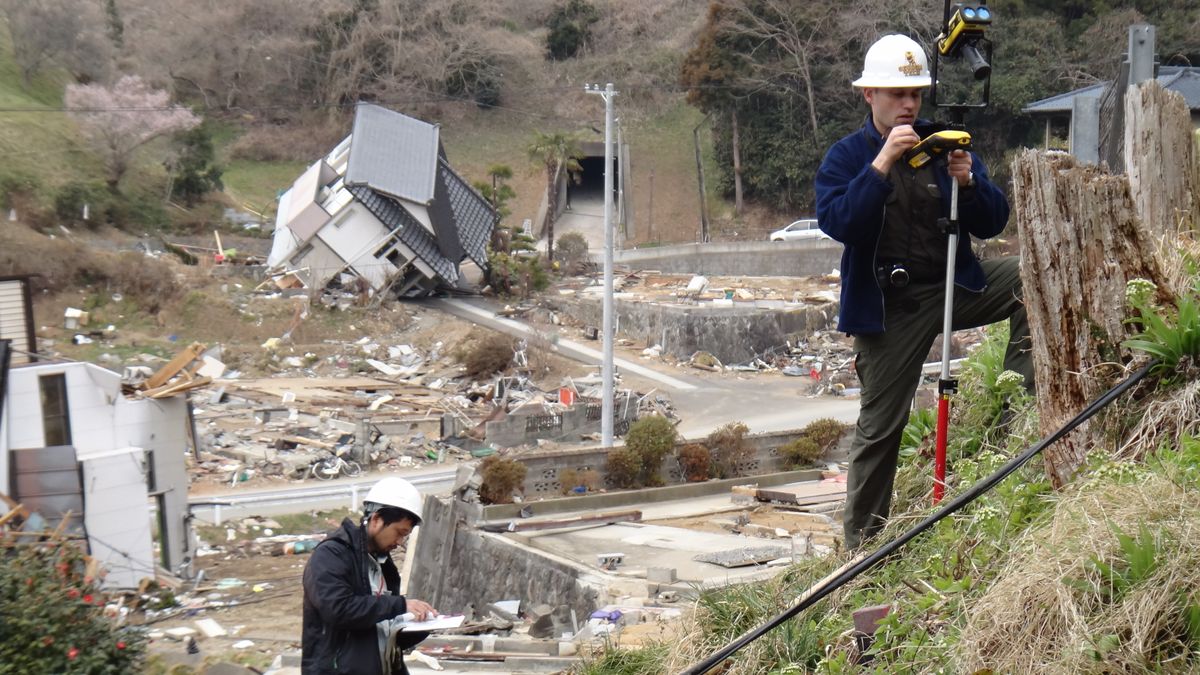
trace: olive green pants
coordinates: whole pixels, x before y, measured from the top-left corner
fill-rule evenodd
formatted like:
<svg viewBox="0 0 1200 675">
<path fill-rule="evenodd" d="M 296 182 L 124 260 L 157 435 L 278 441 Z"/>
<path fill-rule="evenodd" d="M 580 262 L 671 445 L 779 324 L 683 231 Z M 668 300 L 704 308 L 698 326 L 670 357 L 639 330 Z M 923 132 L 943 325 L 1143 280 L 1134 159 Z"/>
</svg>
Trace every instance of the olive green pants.
<svg viewBox="0 0 1200 675">
<path fill-rule="evenodd" d="M 921 376 L 921 368 L 933 342 L 943 327 L 945 283 L 915 284 L 885 291 L 885 333 L 855 336 L 856 368 L 861 384 L 860 410 L 850 456 L 844 523 L 846 546 L 851 550 L 859 548 L 866 539 L 878 533 L 889 514 L 901 435 L 908 419 L 913 397 Z M 1032 387 L 1033 372 L 1028 340 L 1028 325 L 1022 299 L 1018 257 L 1009 257 L 981 262 L 988 281 L 984 292 L 974 293 L 955 287 L 952 329 L 974 328 L 1010 318 L 1010 340 L 1005 357 L 1004 367 L 1024 375 L 1028 387 Z"/>
</svg>

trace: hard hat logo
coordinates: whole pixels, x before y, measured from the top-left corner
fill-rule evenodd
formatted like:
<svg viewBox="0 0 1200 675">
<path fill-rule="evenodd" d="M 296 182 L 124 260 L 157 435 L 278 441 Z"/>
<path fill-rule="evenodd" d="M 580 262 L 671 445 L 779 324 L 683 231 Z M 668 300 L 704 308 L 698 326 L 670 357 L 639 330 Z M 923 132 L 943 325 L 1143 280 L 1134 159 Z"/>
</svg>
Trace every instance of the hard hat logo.
<svg viewBox="0 0 1200 675">
<path fill-rule="evenodd" d="M 906 64 L 899 66 L 898 70 L 904 75 L 908 77 L 917 77 L 921 75 L 924 67 L 916 61 L 911 50 L 905 53 Z"/>
</svg>

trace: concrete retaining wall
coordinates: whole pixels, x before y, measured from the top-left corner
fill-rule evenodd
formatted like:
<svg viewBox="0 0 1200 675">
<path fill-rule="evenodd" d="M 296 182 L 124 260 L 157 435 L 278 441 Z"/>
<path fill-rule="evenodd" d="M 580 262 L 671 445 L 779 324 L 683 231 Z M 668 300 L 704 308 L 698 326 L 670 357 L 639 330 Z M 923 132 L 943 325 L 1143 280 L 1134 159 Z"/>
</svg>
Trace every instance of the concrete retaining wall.
<svg viewBox="0 0 1200 675">
<path fill-rule="evenodd" d="M 543 452 L 518 454 L 512 456 L 526 465 L 527 469 L 524 491 L 526 502 L 538 499 L 549 499 L 561 495 L 560 473 L 569 469 L 582 470 L 594 470 L 604 476 L 608 452 L 604 448 L 596 446 L 555 452 Z M 785 468 L 778 449 L 801 436 L 798 430 L 747 435 L 746 440 L 755 450 L 753 457 L 739 466 L 740 474 L 749 478 L 738 480 L 753 482 L 753 476 L 780 471 Z M 675 460 L 669 457 L 664 464 L 662 475 L 667 485 L 677 485 L 686 483 Z M 681 447 L 686 443 L 680 442 L 676 447 Z"/>
<path fill-rule="evenodd" d="M 816 306 L 778 301 L 735 301 L 733 307 L 716 307 L 709 304 L 683 305 L 656 304 L 616 300 L 615 307 L 618 317 L 619 335 L 644 344 L 661 344 L 665 352 L 684 360 L 699 350 L 708 351 L 726 364 L 745 363 L 770 348 L 783 346 L 787 340 L 832 328 L 838 312 L 837 302 Z M 566 313 L 590 325 L 600 325 L 603 316 L 600 299 L 558 300 Z"/>
<path fill-rule="evenodd" d="M 745 242 L 697 243 L 614 251 L 614 262 L 637 269 L 652 269 L 664 272 L 715 275 L 782 276 L 808 276 L 828 273 L 831 269 L 840 267 L 842 244 L 822 239 L 790 242 L 773 242 L 765 241 Z M 602 260 L 603 251 L 591 251 L 593 259 Z"/>
<path fill-rule="evenodd" d="M 544 553 L 536 553 L 501 536 L 478 531 L 465 523 L 463 510 L 473 506 L 460 503 L 445 503 L 427 496 L 424 508 L 425 520 L 420 529 L 407 589 L 407 596 L 428 601 L 440 610 L 450 613 L 464 611 L 470 603 L 481 613 L 488 603 L 519 598 L 524 608 L 543 603 L 553 607 L 565 605 L 575 610 L 578 617 L 586 617 L 597 608 L 601 590 L 600 580 L 585 569 L 568 561 L 554 558 Z"/>
</svg>

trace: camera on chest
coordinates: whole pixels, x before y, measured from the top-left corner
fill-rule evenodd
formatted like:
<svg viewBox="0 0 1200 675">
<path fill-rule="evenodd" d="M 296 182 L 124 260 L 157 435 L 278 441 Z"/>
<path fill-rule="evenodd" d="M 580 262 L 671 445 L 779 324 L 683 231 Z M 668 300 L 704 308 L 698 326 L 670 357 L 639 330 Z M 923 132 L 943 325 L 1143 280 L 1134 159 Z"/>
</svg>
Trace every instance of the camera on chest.
<svg viewBox="0 0 1200 675">
<path fill-rule="evenodd" d="M 890 263 L 877 266 L 876 271 L 877 282 L 880 288 L 905 288 L 911 281 L 910 275 L 904 263 Z"/>
</svg>

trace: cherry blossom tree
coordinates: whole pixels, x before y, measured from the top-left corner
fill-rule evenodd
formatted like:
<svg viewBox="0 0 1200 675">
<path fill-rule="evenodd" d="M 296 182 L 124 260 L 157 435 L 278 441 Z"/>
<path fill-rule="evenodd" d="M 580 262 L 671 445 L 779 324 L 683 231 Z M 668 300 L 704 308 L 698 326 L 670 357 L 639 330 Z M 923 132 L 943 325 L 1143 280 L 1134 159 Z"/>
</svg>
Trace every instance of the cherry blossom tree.
<svg viewBox="0 0 1200 675">
<path fill-rule="evenodd" d="M 124 76 L 111 86 L 98 84 L 70 85 L 66 88 L 65 103 L 88 141 L 104 159 L 107 183 L 112 192 L 117 192 L 120 180 L 127 171 L 135 152 L 153 139 L 197 126 L 201 120 L 188 109 L 171 103 L 168 92 L 156 89 L 137 76 Z"/>
</svg>

